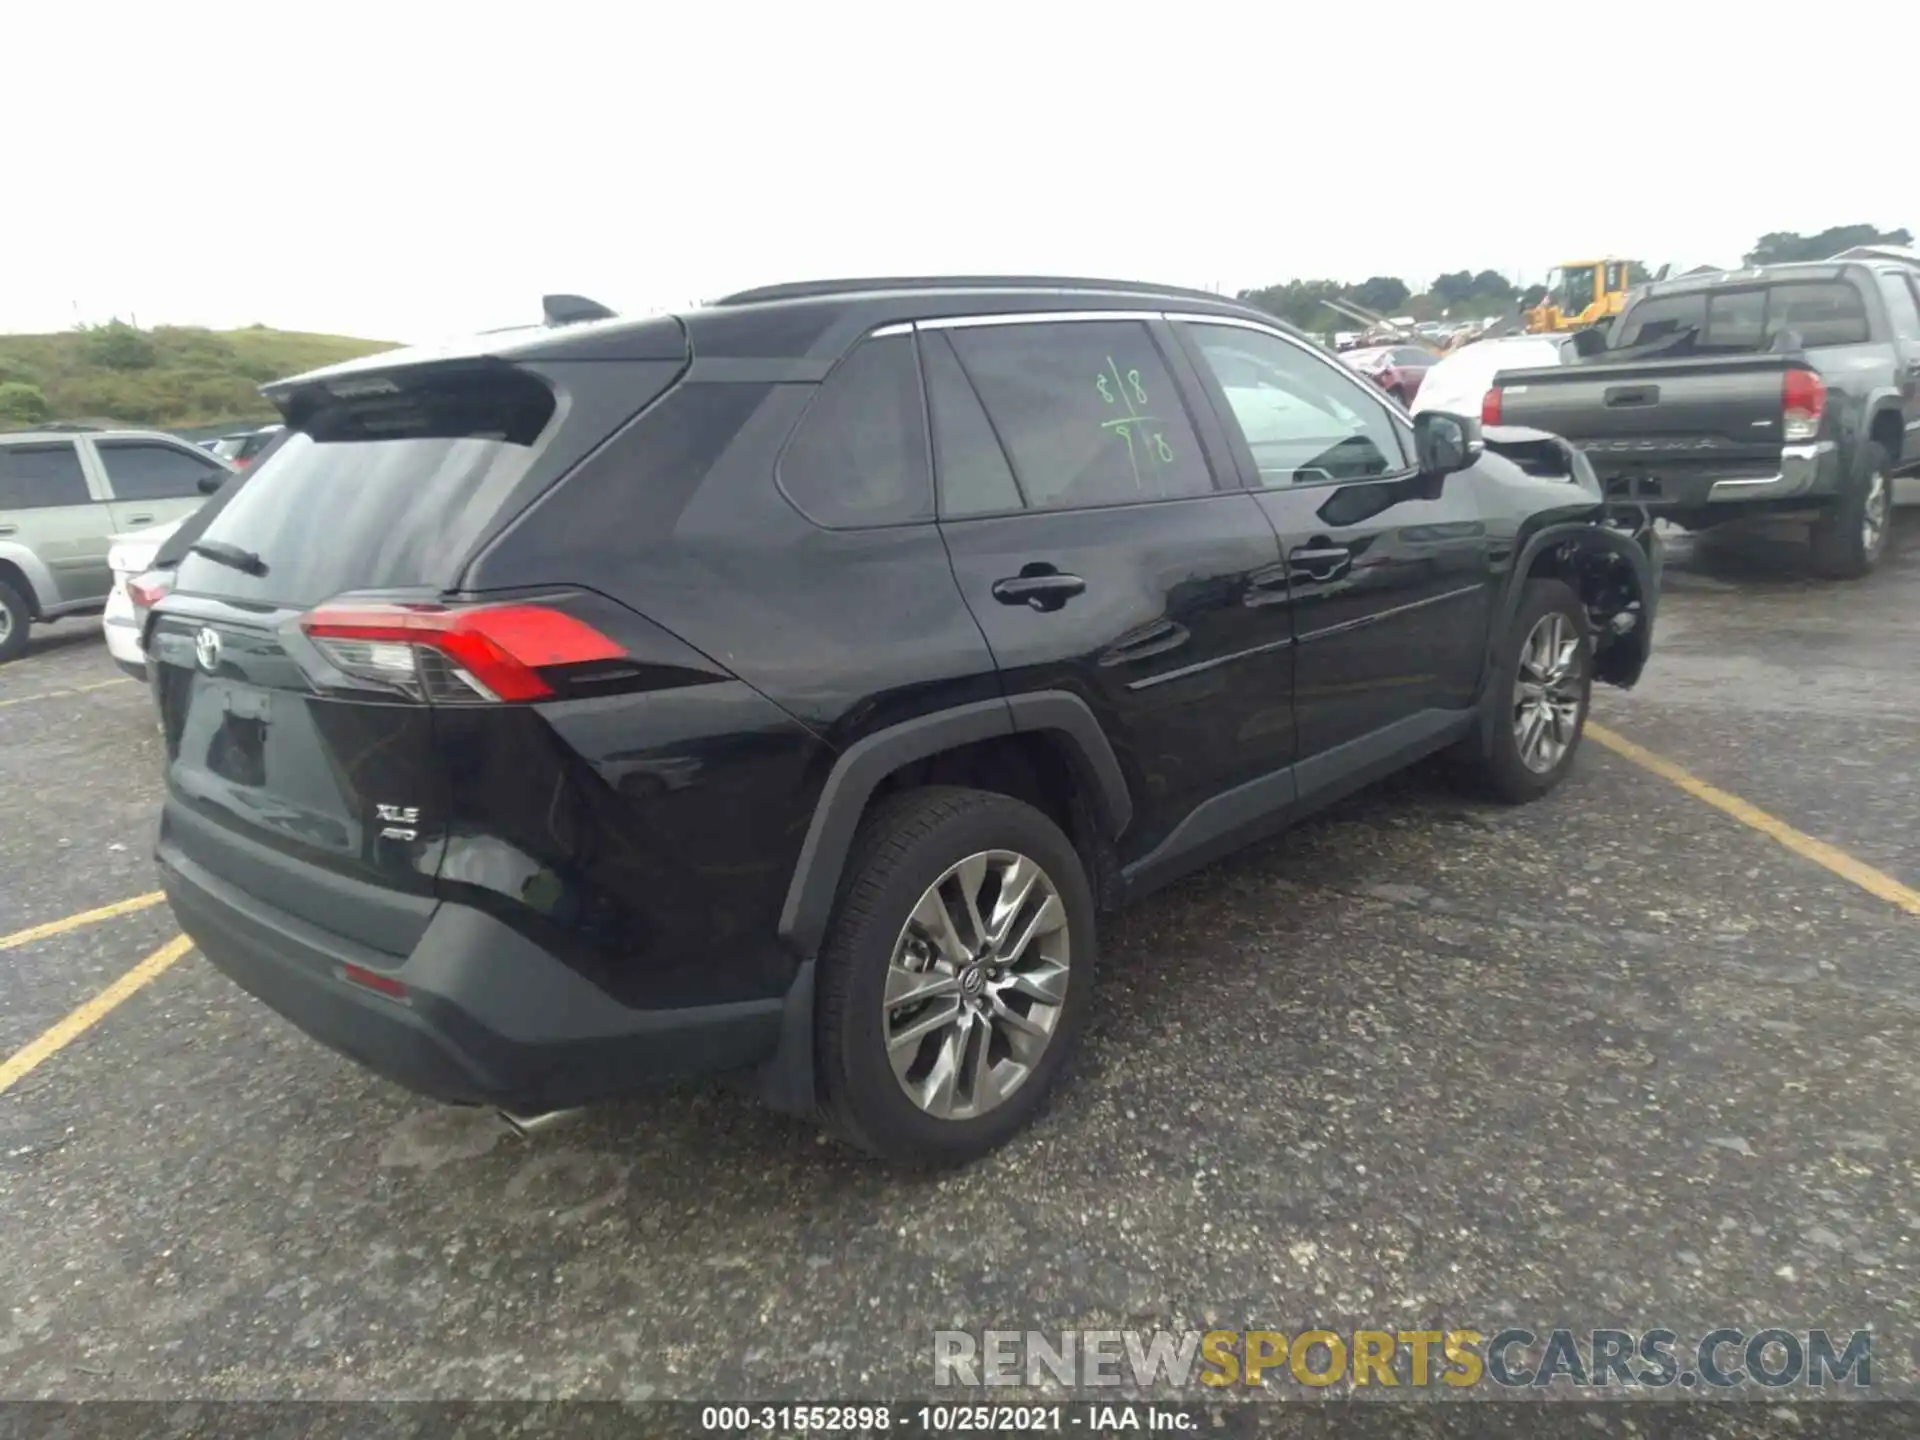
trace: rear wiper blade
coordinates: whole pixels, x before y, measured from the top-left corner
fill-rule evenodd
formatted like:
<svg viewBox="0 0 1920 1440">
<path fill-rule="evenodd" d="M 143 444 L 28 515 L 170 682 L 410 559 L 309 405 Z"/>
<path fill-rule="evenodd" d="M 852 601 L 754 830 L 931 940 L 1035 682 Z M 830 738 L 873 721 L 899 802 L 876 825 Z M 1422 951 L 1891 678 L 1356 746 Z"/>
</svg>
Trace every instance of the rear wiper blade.
<svg viewBox="0 0 1920 1440">
<path fill-rule="evenodd" d="M 267 565 L 257 553 L 226 542 L 215 540 L 201 540 L 193 543 L 188 547 L 190 552 L 254 576 L 265 576 L 268 571 Z"/>
</svg>

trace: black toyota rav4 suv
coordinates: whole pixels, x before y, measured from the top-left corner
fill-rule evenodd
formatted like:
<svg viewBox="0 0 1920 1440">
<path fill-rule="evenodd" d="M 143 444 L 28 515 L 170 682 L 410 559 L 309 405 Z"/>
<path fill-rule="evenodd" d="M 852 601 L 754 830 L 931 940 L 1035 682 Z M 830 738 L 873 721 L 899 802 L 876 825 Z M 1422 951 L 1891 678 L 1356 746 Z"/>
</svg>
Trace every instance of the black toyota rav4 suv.
<svg viewBox="0 0 1920 1440">
<path fill-rule="evenodd" d="M 383 354 L 269 386 L 288 433 L 194 530 L 147 636 L 169 767 L 157 862 L 178 921 L 214 965 L 314 1037 L 425 1095 L 537 1116 L 699 1072 L 741 1071 L 778 1107 L 820 1117 L 861 1147 L 908 1162 L 955 1162 L 1000 1143 L 1042 1104 L 1090 1011 L 1100 913 L 1425 755 L 1447 749 L 1498 798 L 1529 800 L 1563 777 L 1578 745 L 1592 681 L 1633 684 L 1651 645 L 1660 558 L 1650 530 L 1607 511 L 1590 468 L 1553 437 L 1404 411 L 1297 333 L 1259 311 L 1206 294 L 1117 282 L 950 278 L 779 286 L 644 320 L 550 301 L 548 323 L 443 350 Z"/>
</svg>

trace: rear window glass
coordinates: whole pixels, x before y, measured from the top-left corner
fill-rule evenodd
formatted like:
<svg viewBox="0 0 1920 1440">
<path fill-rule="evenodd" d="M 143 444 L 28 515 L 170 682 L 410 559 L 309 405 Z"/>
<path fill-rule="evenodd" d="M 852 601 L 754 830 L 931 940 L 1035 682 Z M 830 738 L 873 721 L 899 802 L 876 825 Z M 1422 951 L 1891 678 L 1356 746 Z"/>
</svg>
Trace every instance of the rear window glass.
<svg viewBox="0 0 1920 1440">
<path fill-rule="evenodd" d="M 307 606 L 348 591 L 451 583 L 458 565 L 529 467 L 556 404 L 551 391 L 533 375 L 506 366 L 432 371 L 333 382 L 345 395 L 308 391 L 298 399 L 285 443 L 263 458 L 199 538 L 240 547 L 259 556 L 266 573 L 255 576 L 192 553 L 181 559 L 179 585 L 190 592 Z"/>
<path fill-rule="evenodd" d="M 1623 348 L 1679 339 L 1691 333 L 1691 348 L 1704 351 L 1753 351 L 1767 348 L 1783 330 L 1792 329 L 1808 347 L 1861 343 L 1869 338 L 1867 313 L 1860 293 L 1846 281 L 1797 281 L 1768 285 L 1652 297 L 1633 306 L 1623 318 L 1611 348 Z"/>
<path fill-rule="evenodd" d="M 57 507 L 92 503 L 74 445 L 64 442 L 44 445 L 0 445 L 0 510 Z"/>
</svg>

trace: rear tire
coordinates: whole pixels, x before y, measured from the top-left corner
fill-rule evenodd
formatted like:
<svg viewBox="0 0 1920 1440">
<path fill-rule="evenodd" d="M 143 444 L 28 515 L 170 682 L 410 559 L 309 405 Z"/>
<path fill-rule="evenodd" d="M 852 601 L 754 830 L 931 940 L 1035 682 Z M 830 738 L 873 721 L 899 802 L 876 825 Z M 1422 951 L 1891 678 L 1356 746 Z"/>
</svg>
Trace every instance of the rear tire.
<svg viewBox="0 0 1920 1440">
<path fill-rule="evenodd" d="M 1476 786 L 1500 801 L 1514 805 L 1538 799 L 1557 786 L 1569 771 L 1582 738 L 1590 699 L 1593 669 L 1591 640 L 1584 606 L 1573 589 L 1555 578 L 1526 580 L 1512 623 L 1496 654 L 1488 684 L 1482 730 L 1457 757 Z"/>
<path fill-rule="evenodd" d="M 1034 1118 L 1069 1058 L 1089 1012 L 1095 954 L 1094 905 L 1081 861 L 1065 834 L 1039 810 L 1004 795 L 967 789 L 928 786 L 884 800 L 861 825 L 820 962 L 817 1052 L 828 1123 L 852 1143 L 887 1160 L 926 1167 L 963 1164 L 1001 1145 Z"/>
<path fill-rule="evenodd" d="M 14 660 L 25 651 L 28 639 L 31 621 L 30 609 L 24 597 L 8 583 L 0 580 L 0 664 Z"/>
<path fill-rule="evenodd" d="M 1811 561 L 1816 572 L 1829 579 L 1857 579 L 1870 573 L 1885 553 L 1891 528 L 1893 459 L 1886 447 L 1874 441 L 1861 446 L 1861 460 L 1844 485 L 1836 505 L 1813 525 L 1810 535 Z"/>
</svg>

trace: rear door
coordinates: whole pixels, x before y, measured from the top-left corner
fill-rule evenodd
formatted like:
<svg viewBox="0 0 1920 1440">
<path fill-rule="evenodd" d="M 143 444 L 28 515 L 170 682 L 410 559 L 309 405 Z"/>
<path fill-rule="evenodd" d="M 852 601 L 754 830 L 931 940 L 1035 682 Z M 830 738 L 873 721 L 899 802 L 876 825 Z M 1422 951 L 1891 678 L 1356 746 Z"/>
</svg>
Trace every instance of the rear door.
<svg viewBox="0 0 1920 1440">
<path fill-rule="evenodd" d="M 1470 484 L 1431 483 L 1413 469 L 1410 428 L 1362 381 L 1302 343 L 1247 322 L 1192 319 L 1178 325 L 1232 430 L 1232 438 L 1259 507 L 1277 532 L 1287 567 L 1295 662 L 1294 703 L 1303 799 L 1320 779 L 1338 780 L 1350 758 L 1418 742 L 1422 734 L 1475 703 L 1493 598 L 1489 538 Z"/>
<path fill-rule="evenodd" d="M 114 527 L 108 506 L 92 491 L 74 440 L 63 439 L 0 445 L 0 546 L 11 544 L 25 548 L 46 568 L 57 594 L 40 597 L 48 605 L 104 599 L 112 585 L 108 561 L 109 537 Z"/>
<path fill-rule="evenodd" d="M 146 439 L 104 439 L 91 442 L 109 484 L 114 529 L 122 533 L 185 518 L 201 506 L 211 491 L 201 489 L 204 481 L 217 487 L 231 472 L 203 452 L 187 446 Z"/>
<path fill-rule="evenodd" d="M 961 589 L 1011 693 L 1061 689 L 1083 697 L 1112 739 L 1136 803 L 1135 823 L 1123 841 L 1129 860 L 1147 854 L 1202 802 L 1239 785 L 1274 777 L 1247 795 L 1247 822 L 1291 800 L 1291 644 L 1275 536 L 1248 494 L 1215 488 L 1214 470 L 1231 462 L 1210 452 L 1194 415 L 1148 317 L 1085 316 L 1029 322 L 1018 317 L 938 322 L 920 329 L 940 492 L 941 526 Z"/>
</svg>

